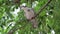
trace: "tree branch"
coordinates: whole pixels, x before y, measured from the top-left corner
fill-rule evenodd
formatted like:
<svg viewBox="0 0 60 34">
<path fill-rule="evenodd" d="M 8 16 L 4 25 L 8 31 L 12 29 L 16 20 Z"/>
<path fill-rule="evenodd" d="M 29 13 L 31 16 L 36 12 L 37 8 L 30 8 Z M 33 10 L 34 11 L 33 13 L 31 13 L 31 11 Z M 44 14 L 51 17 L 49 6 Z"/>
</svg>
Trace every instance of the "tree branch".
<svg viewBox="0 0 60 34">
<path fill-rule="evenodd" d="M 42 11 L 52 0 L 48 0 L 48 2 L 44 5 L 42 7 L 37 14 L 33 17 L 31 18 L 33 19 L 39 15 Z"/>
<path fill-rule="evenodd" d="M 43 6 L 42 7 L 39 11 L 33 18 L 33 19 L 39 15 L 42 11 L 52 0 L 48 0 L 48 2 Z M 12 34 L 17 30 L 26 26 L 27 24 L 24 25 L 24 26 L 16 28 L 11 29 L 8 33 L 8 34 Z"/>
<path fill-rule="evenodd" d="M 11 30 L 10 28 L 10 31 L 6 34 L 13 34 L 16 30 L 26 27 L 24 26 L 28 26 L 26 25 L 30 23 L 27 23 L 20 27 L 16 25 L 22 22 L 18 21 L 15 25 L 14 28 L 13 26 Z M 24 21 L 26 21 L 25 19 Z"/>
</svg>

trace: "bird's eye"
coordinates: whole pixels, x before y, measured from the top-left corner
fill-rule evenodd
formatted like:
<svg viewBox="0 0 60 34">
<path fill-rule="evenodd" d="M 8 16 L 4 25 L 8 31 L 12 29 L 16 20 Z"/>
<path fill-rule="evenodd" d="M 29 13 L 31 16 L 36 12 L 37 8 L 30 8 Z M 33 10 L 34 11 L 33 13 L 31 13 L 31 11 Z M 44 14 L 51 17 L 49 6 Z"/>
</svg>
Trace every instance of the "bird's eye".
<svg viewBox="0 0 60 34">
<path fill-rule="evenodd" d="M 21 6 L 25 8 L 27 6 Z"/>
</svg>

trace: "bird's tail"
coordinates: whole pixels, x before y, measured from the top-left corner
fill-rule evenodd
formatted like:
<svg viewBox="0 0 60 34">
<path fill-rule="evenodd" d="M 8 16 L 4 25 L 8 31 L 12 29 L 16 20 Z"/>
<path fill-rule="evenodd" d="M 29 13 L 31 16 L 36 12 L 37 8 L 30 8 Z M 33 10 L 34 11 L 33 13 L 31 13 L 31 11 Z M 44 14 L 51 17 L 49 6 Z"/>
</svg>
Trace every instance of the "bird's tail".
<svg viewBox="0 0 60 34">
<path fill-rule="evenodd" d="M 32 19 L 31 21 L 34 28 L 38 28 L 38 24 L 36 19 Z"/>
</svg>

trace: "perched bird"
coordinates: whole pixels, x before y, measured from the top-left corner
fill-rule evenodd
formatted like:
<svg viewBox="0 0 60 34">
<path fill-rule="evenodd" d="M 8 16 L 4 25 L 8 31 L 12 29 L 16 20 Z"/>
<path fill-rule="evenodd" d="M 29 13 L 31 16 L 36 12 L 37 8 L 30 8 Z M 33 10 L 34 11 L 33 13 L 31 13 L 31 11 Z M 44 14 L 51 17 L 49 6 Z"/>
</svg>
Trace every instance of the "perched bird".
<svg viewBox="0 0 60 34">
<path fill-rule="evenodd" d="M 34 18 L 35 14 L 33 9 L 31 8 L 26 7 L 28 6 L 20 6 L 21 9 L 24 10 L 25 15 L 24 13 L 24 15 L 27 19 L 28 20 L 31 22 L 32 22 L 32 26 L 35 28 L 39 27 L 38 26 L 37 20 Z"/>
</svg>

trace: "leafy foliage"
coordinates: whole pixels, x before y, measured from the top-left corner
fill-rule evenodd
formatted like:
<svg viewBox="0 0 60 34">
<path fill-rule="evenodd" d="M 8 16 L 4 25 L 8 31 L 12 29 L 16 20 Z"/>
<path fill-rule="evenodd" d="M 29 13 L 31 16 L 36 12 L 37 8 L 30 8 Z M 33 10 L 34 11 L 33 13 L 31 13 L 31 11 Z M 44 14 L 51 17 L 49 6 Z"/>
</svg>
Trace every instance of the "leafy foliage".
<svg viewBox="0 0 60 34">
<path fill-rule="evenodd" d="M 17 11 L 15 12 L 15 9 L 19 9 L 20 6 L 22 3 L 26 3 L 28 7 L 31 7 L 32 4 L 31 4 L 31 1 L 29 0 L 28 1 L 27 0 L 25 1 L 25 0 L 21 0 L 20 3 L 15 3 L 12 0 L 0 0 L 0 34 L 7 34 L 11 29 L 14 29 L 15 32 L 13 32 L 15 34 L 18 32 L 18 34 L 37 34 L 40 33 L 40 34 L 51 34 L 51 30 L 54 30 L 56 34 L 60 34 L 60 0 L 52 0 L 52 2 L 49 5 L 47 5 L 47 7 L 36 18 L 39 24 L 37 29 L 32 28 L 32 25 L 31 22 L 27 21 L 27 19 L 25 18 L 25 16 L 24 16 L 24 11 L 20 10 L 18 12 Z M 37 1 L 39 3 L 34 8 L 35 13 L 38 13 L 39 10 L 48 0 L 34 0 L 32 2 L 33 3 L 34 1 Z M 19 29 L 18 27 L 20 27 Z M 15 30 L 16 29 L 16 31 Z M 29 2 L 30 2 L 30 3 Z M 18 28 L 18 29 L 17 28 Z"/>
</svg>

